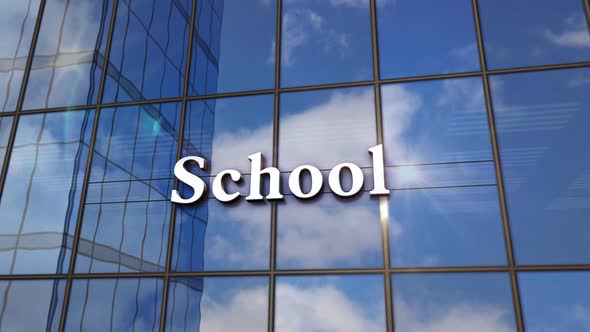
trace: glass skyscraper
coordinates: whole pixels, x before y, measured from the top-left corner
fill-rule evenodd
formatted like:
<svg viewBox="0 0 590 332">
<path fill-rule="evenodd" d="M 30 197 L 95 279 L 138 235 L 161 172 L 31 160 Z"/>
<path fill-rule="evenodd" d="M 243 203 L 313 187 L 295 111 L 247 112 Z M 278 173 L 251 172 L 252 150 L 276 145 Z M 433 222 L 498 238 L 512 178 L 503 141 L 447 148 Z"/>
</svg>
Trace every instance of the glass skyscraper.
<svg viewBox="0 0 590 332">
<path fill-rule="evenodd" d="M 590 331 L 590 148 L 590 3 L 579 0 L 3 0 L 0 11 L 0 331 L 460 331 Z M 348 199 L 334 195 L 325 182 L 318 197 L 302 201 L 288 191 L 289 173 L 302 163 L 317 166 L 326 177 L 331 168 L 344 161 L 358 165 L 366 176 L 362 192 Z M 210 189 L 198 203 L 178 206 L 169 200 L 174 188 L 189 197 L 192 189 L 174 177 L 175 162 L 188 155 L 207 159 L 208 169 L 190 168 L 211 187 L 215 175 L 230 167 L 244 174 L 241 182 L 225 181 L 228 192 L 239 192 L 243 198 L 229 204 L 217 201 Z M 265 165 L 280 169 L 283 200 L 246 201 L 250 183 L 250 154 L 263 154 Z M 387 196 L 371 196 L 373 168 L 368 148 L 383 143 Z M 342 173 L 343 186 L 350 186 L 350 174 Z M 309 192 L 310 179 L 304 176 L 301 186 Z"/>
</svg>

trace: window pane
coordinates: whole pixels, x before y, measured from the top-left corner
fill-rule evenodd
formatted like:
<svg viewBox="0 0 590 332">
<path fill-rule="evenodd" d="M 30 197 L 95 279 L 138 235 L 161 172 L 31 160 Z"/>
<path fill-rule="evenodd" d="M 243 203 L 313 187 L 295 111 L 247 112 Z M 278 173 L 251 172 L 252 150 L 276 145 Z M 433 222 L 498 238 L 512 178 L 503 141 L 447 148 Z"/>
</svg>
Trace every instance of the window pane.
<svg viewBox="0 0 590 332">
<path fill-rule="evenodd" d="M 472 13 L 471 0 L 452 0 L 448 1 L 426 0 L 412 1 L 377 1 L 379 38 L 380 68 L 382 78 L 428 75 L 479 70 L 479 59 Z"/>
<path fill-rule="evenodd" d="M 275 296 L 275 331 L 343 331 L 358 332 L 363 331 L 372 332 L 385 330 L 383 277 L 378 275 L 359 275 L 357 276 L 311 276 L 297 277 L 291 276 L 277 277 Z"/>
<path fill-rule="evenodd" d="M 479 162 L 477 163 L 445 164 L 441 165 L 429 165 L 413 166 L 391 167 L 386 168 L 386 187 L 390 189 L 409 189 L 456 186 L 488 186 L 496 184 L 495 172 L 493 162 Z"/>
<path fill-rule="evenodd" d="M 585 152 L 584 144 L 589 140 L 588 126 L 590 122 L 590 97 L 587 79 L 590 75 L 589 68 L 496 76 L 492 77 L 492 91 L 503 172 L 505 178 L 507 202 L 513 236 L 516 257 L 519 264 L 573 264 L 590 262 L 590 243 L 587 236 L 590 231 L 588 216 L 590 209 L 590 155 Z"/>
<path fill-rule="evenodd" d="M 159 279 L 146 278 L 142 279 L 120 278 L 122 279 L 77 279 L 73 281 L 68 308 L 66 324 L 66 331 L 80 331 L 90 329 L 98 331 L 129 331 L 133 330 L 148 331 L 158 331 L 159 327 L 162 298 L 163 281 Z"/>
<path fill-rule="evenodd" d="M 393 302 L 395 330 L 400 332 L 411 331 L 470 331 L 501 332 L 516 331 L 513 310 L 510 285 L 508 275 L 499 273 L 472 273 L 450 274 L 397 274 L 393 275 L 394 303 Z"/>
<path fill-rule="evenodd" d="M 406 267 L 429 266 L 492 265 L 506 265 L 506 260 L 497 191 L 495 186 L 488 187 L 473 187 L 419 190 L 408 190 L 394 191 L 389 198 L 389 228 L 392 265 Z"/>
<path fill-rule="evenodd" d="M 379 203 L 378 199 L 365 194 L 353 198 L 341 199 L 332 194 L 325 194 L 315 199 L 307 201 L 297 199 L 293 196 L 286 196 L 284 202 L 280 202 L 277 208 L 277 264 L 280 269 L 315 268 L 369 268 L 382 266 L 381 227 L 379 213 Z"/>
<path fill-rule="evenodd" d="M 174 278 L 170 280 L 166 324 L 166 331 L 196 331 L 205 332 L 228 331 L 263 331 L 267 330 L 268 292 L 268 279 L 264 277 L 208 277 L 206 278 Z"/>
<path fill-rule="evenodd" d="M 302 1 L 287 1 L 283 4 L 281 52 L 281 86 L 296 86 L 367 80 L 372 78 L 372 60 L 371 31 L 369 7 L 369 1 L 323 1 L 306 0 Z"/>
<path fill-rule="evenodd" d="M 386 165 L 398 165 L 481 161 L 491 161 L 492 157 L 486 111 L 481 78 L 475 77 L 386 85 L 382 89 L 383 119 L 383 129 Z"/>
<path fill-rule="evenodd" d="M 151 0 L 147 1 L 119 1 L 109 61 L 110 66 L 105 88 L 104 102 L 125 101 L 177 97 L 183 94 L 189 31 L 191 6 L 185 1 Z"/>
<path fill-rule="evenodd" d="M 275 60 L 274 47 L 276 35 L 276 0 L 261 1 L 257 0 L 225 0 L 221 10 L 215 8 L 213 3 L 209 1 L 197 1 L 197 9 L 196 28 L 194 35 L 192 55 L 190 89 L 189 94 L 196 95 L 248 90 L 267 89 L 274 87 L 274 72 Z"/>
<path fill-rule="evenodd" d="M 281 95 L 280 108 L 279 147 L 279 164 L 282 170 L 291 170 L 302 164 L 310 164 L 322 169 L 329 169 L 338 164 L 344 162 L 354 163 L 361 167 L 371 166 L 371 158 L 367 150 L 376 144 L 375 114 L 374 107 L 374 96 L 372 88 L 363 87 L 306 92 L 286 93 Z"/>
<path fill-rule="evenodd" d="M 0 39 L 2 42 L 0 49 L 0 112 L 6 112 L 15 111 L 31 42 L 33 31 L 37 17 L 40 0 L 30 0 L 26 1 L 18 0 L 4 0 L 0 5 Z"/>
<path fill-rule="evenodd" d="M 94 111 L 71 111 L 65 112 L 25 115 L 20 118 L 0 205 L 0 213 L 2 220 L 0 231 L 4 238 L 0 243 L 3 249 L 0 253 L 0 274 L 66 273 L 68 267 L 83 180 L 88 154 L 88 147 L 94 116 Z"/>
<path fill-rule="evenodd" d="M 501 0 L 480 0 L 479 5 L 486 52 L 486 60 L 490 69 L 563 63 L 585 61 L 590 61 L 590 36 L 584 13 L 583 1 L 575 0 L 527 0 L 523 1 Z"/>
<path fill-rule="evenodd" d="M 250 163 L 248 156 L 258 152 L 262 152 L 266 165 L 270 165 L 272 161 L 274 99 L 272 95 L 264 95 L 260 96 L 239 97 L 189 102 L 186 118 L 184 147 L 183 151 L 184 155 L 202 156 L 210 162 L 207 173 L 214 175 L 225 169 L 235 169 L 244 174 L 250 173 Z"/>
<path fill-rule="evenodd" d="M 0 329 L 4 331 L 58 331 L 63 303 L 63 298 L 66 280 L 2 280 L 0 283 L 0 295 L 4 301 L 0 301 Z"/>
<path fill-rule="evenodd" d="M 4 161 L 5 156 L 13 122 L 13 117 L 12 116 L 8 117 L 0 117 L 0 165 L 2 165 Z"/>
<path fill-rule="evenodd" d="M 172 269 L 176 271 L 229 270 L 263 270 L 268 269 L 270 258 L 270 202 L 247 202 L 243 200 L 227 204 L 221 203 L 213 199 L 202 201 L 191 206 L 177 207 L 174 248 Z"/>
<path fill-rule="evenodd" d="M 92 168 L 79 245 L 76 272 L 80 273 L 99 272 L 130 272 L 145 271 L 156 272 L 165 270 L 171 204 L 168 200 L 173 185 L 172 172 L 176 159 L 178 132 L 181 108 L 179 103 L 170 103 L 102 109 L 100 114 Z"/>
<path fill-rule="evenodd" d="M 48 0 L 45 7 L 39 38 L 36 47 L 24 105 L 23 109 L 40 109 L 44 108 L 96 104 L 98 92 L 102 71 L 113 4 L 108 0 L 84 0 L 78 1 Z"/>
<path fill-rule="evenodd" d="M 589 327 L 590 307 L 590 272 L 542 272 L 522 273 L 518 275 L 524 321 L 526 330 L 531 332 L 552 331 L 587 331 Z"/>
</svg>

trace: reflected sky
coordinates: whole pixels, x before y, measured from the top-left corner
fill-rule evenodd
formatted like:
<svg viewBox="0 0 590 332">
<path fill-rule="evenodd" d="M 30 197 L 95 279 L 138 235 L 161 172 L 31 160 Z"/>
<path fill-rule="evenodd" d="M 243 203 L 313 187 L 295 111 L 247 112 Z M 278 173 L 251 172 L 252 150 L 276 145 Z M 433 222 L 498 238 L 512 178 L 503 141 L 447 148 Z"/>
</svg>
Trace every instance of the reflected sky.
<svg viewBox="0 0 590 332">
<path fill-rule="evenodd" d="M 288 196 L 277 206 L 277 267 L 282 269 L 321 268 L 369 268 L 382 266 L 381 226 L 379 216 L 378 200 L 365 193 L 352 199 L 340 199 L 331 194 L 325 194 L 311 200 L 306 201 L 298 199 L 293 196 Z"/>
<path fill-rule="evenodd" d="M 385 78 L 426 75 L 479 70 L 479 60 L 472 9 L 470 0 L 449 0 L 445 1 L 433 0 L 393 0 L 377 1 L 377 14 L 381 78 Z"/>
<path fill-rule="evenodd" d="M 170 282 L 166 322 L 166 331 L 196 331 L 205 332 L 228 331 L 265 331 L 267 326 L 268 296 L 268 279 L 264 277 L 211 277 L 209 278 L 172 278 Z"/>
<path fill-rule="evenodd" d="M 518 276 L 525 327 L 527 331 L 536 332 L 565 331 L 574 332 L 581 332 L 590 330 L 590 287 L 590 272 L 542 272 L 520 273 Z"/>
<path fill-rule="evenodd" d="M 361 167 L 366 166 L 371 166 L 371 159 L 367 149 L 376 144 L 375 114 L 374 107 L 374 96 L 372 87 L 333 89 L 308 92 L 285 93 L 281 95 L 280 106 L 279 141 L 279 165 L 282 170 L 292 170 L 296 167 L 303 164 L 310 164 L 322 169 L 330 169 L 341 162 L 352 162 Z"/>
<path fill-rule="evenodd" d="M 575 0 L 526 0 L 522 1 L 502 0 L 480 0 L 479 4 L 482 28 L 484 37 L 487 64 L 490 69 L 551 64 L 586 61 L 590 61 L 590 36 L 584 13 L 583 1 Z"/>
<path fill-rule="evenodd" d="M 276 0 L 223 0 L 218 2 L 222 4 L 220 9 L 211 8 L 208 1 L 197 1 L 197 33 L 193 41 L 190 87 L 189 94 L 193 95 L 274 88 L 274 72 L 275 62 L 274 47 L 276 35 Z M 211 59 L 208 54 L 218 54 L 217 59 Z M 215 15 L 206 15 L 213 12 Z"/>
<path fill-rule="evenodd" d="M 590 158 L 583 145 L 588 141 L 588 124 L 590 120 L 590 97 L 588 93 L 590 68 L 496 76 L 491 78 L 492 93 L 509 213 L 516 257 L 519 264 L 565 264 L 586 263 L 590 261 L 590 244 L 587 235 L 590 230 L 588 215 L 590 208 Z"/>
<path fill-rule="evenodd" d="M 40 2 L 39 0 L 30 0 L 26 1 L 18 0 L 5 0 L 0 5 L 0 112 L 6 112 L 15 111 L 17 100 L 19 96 L 23 76 L 34 28 Z"/>
<path fill-rule="evenodd" d="M 486 111 L 481 78 L 475 77 L 386 85 L 382 89 L 384 151 L 387 165 L 396 165 L 453 162 L 478 161 L 492 159 Z"/>
<path fill-rule="evenodd" d="M 113 5 L 111 0 L 88 0 L 76 1 L 50 0 L 46 2 L 39 38 L 37 43 L 23 108 L 32 109 L 95 104 L 97 100 L 111 15 Z"/>
<path fill-rule="evenodd" d="M 188 0 L 173 2 L 165 0 L 154 0 L 142 1 L 120 0 L 118 4 L 117 12 L 109 61 L 109 72 L 106 80 L 104 102 L 116 102 L 173 97 L 177 97 L 183 94 L 189 32 L 191 7 Z"/>
<path fill-rule="evenodd" d="M 84 173 L 88 152 L 87 146 L 94 116 L 94 111 L 72 111 L 42 114 L 25 115 L 20 118 L 2 197 L 0 203 L 0 213 L 3 221 L 0 225 L 0 232 L 3 238 L 0 242 L 0 274 L 55 273 L 67 272 L 71 244 L 78 211 Z"/>
<path fill-rule="evenodd" d="M 102 331 L 129 331 L 133 330 L 144 331 L 158 331 L 159 327 L 162 298 L 163 281 L 159 279 L 145 278 L 139 279 L 124 278 L 120 279 L 77 279 L 73 281 L 67 315 L 65 331 L 79 331 L 83 330 Z"/>
<path fill-rule="evenodd" d="M 258 152 L 262 152 L 266 165 L 270 165 L 272 161 L 274 99 L 272 95 L 263 95 L 259 96 L 238 97 L 199 101 L 193 101 L 188 104 L 184 136 L 184 156 L 193 155 L 201 155 L 209 161 L 209 168 L 207 172 L 213 175 L 224 169 L 236 169 L 243 174 L 250 173 L 250 166 L 249 155 Z"/>
<path fill-rule="evenodd" d="M 472 273 L 450 274 L 393 274 L 394 301 L 393 305 L 395 330 L 402 332 L 411 331 L 434 332 L 501 332 L 516 331 L 509 279 L 508 274 L 494 273 Z"/>
<path fill-rule="evenodd" d="M 313 85 L 339 82 L 358 81 L 372 79 L 371 27 L 369 9 L 369 1 L 349 1 L 333 0 L 327 1 L 302 0 L 283 2 L 281 45 L 281 86 Z"/>
<path fill-rule="evenodd" d="M 280 332 L 317 331 L 327 331 L 370 332 L 385 331 L 385 319 L 383 281 L 383 276 L 377 275 L 352 275 L 348 276 L 305 276 L 299 277 L 291 276 L 277 277 L 275 295 L 275 330 Z"/>
<path fill-rule="evenodd" d="M 394 191 L 389 198 L 389 223 L 392 266 L 408 267 L 427 266 L 492 265 L 506 265 L 506 260 L 497 191 L 494 185 L 489 187 L 477 187 Z"/>
<path fill-rule="evenodd" d="M 58 331 L 62 308 L 66 279 L 62 280 L 26 280 L 10 281 L 4 280 L 0 281 L 0 325 L 0 329 L 4 331 Z"/>
<path fill-rule="evenodd" d="M 10 117 L 0 117 L 0 165 L 3 164 L 5 156 L 7 150 L 7 146 L 10 134 L 13 121 L 13 116 L 8 116 Z"/>
</svg>

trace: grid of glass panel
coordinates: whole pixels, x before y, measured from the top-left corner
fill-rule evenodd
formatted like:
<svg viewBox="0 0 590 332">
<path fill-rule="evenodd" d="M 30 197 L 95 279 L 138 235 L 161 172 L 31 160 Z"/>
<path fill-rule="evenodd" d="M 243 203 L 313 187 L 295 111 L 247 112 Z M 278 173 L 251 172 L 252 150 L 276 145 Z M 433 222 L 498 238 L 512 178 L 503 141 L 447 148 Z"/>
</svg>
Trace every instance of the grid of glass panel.
<svg viewBox="0 0 590 332">
<path fill-rule="evenodd" d="M 590 158 L 585 148 L 590 120 L 590 4 L 581 0 L 449 0 L 332 0 L 328 1 L 236 0 L 13 0 L 0 3 L 0 330 L 320 331 L 581 331 L 590 329 L 590 240 Z M 249 154 L 262 151 L 266 165 L 280 168 L 284 201 L 220 203 L 210 196 L 192 206 L 176 206 L 169 201 L 170 190 L 190 191 L 173 177 L 174 162 L 187 154 L 202 156 L 210 162 L 208 170 L 191 170 L 209 182 L 222 169 L 236 168 L 245 179 L 229 189 L 247 195 L 249 184 Z M 335 197 L 325 187 L 319 197 L 305 202 L 287 191 L 288 173 L 300 164 L 315 164 L 325 176 L 331 167 L 346 160 L 362 167 L 366 179 L 362 193 L 347 199 Z M 370 197 L 372 170 L 368 147 L 384 144 L 388 197 Z"/>
</svg>

